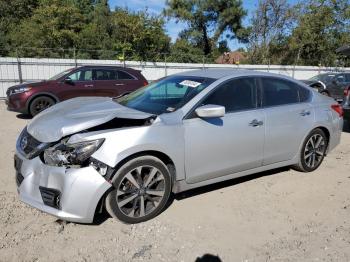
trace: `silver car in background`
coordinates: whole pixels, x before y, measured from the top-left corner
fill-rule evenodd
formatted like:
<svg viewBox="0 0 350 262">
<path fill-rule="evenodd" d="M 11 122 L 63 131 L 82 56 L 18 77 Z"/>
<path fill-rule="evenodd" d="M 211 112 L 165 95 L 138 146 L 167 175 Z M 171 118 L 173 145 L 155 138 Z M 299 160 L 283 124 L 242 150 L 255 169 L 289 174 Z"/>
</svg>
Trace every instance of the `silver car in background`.
<svg viewBox="0 0 350 262">
<path fill-rule="evenodd" d="M 86 223 L 93 222 L 95 213 L 106 208 L 110 215 L 126 223 L 138 223 L 153 218 L 164 209 L 171 193 L 176 193 L 214 183 L 284 166 L 291 166 L 303 172 L 309 172 L 318 168 L 326 154 L 339 145 L 343 123 L 341 106 L 332 99 L 318 93 L 302 83 L 285 76 L 259 72 L 224 69 L 209 69 L 181 73 L 164 78 L 126 96 L 115 99 L 99 97 L 76 98 L 57 104 L 34 117 L 18 138 L 15 157 L 16 176 L 19 196 L 23 202 L 65 220 Z"/>
</svg>

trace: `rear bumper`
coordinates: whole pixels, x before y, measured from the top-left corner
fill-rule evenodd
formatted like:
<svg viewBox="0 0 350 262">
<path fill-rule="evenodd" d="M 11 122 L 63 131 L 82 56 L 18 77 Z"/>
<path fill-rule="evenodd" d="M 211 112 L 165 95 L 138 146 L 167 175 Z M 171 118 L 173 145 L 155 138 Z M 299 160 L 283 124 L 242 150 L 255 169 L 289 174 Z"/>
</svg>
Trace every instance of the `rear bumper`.
<svg viewBox="0 0 350 262">
<path fill-rule="evenodd" d="M 93 222 L 95 212 L 98 202 L 104 194 L 111 186 L 93 167 L 77 168 L 72 168 L 68 169 L 63 167 L 54 167 L 43 164 L 39 157 L 29 160 L 20 155 L 20 153 L 16 152 L 21 164 L 17 171 L 17 176 L 22 176 L 22 180 L 18 185 L 18 191 L 20 200 L 29 205 L 59 218 L 65 220 L 74 222 L 87 223 Z M 57 193 L 52 195 L 52 200 L 49 192 Z"/>
</svg>

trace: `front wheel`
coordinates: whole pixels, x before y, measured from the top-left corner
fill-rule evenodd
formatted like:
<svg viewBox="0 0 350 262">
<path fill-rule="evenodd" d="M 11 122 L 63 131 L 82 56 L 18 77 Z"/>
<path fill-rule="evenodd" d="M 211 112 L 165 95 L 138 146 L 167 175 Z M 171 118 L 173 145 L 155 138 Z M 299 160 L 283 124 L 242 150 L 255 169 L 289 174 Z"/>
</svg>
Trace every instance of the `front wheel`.
<svg viewBox="0 0 350 262">
<path fill-rule="evenodd" d="M 169 171 L 165 164 L 156 157 L 148 156 L 141 156 L 143 157 L 138 157 L 126 163 L 117 171 L 112 180 L 112 182 L 114 189 L 107 195 L 105 204 L 108 212 L 111 216 L 120 220 L 123 222 L 132 224 L 146 221 L 156 216 L 165 208 L 171 192 L 171 176 Z"/>
<path fill-rule="evenodd" d="M 296 169 L 303 172 L 311 172 L 315 170 L 319 167 L 323 160 L 325 156 L 328 144 L 328 140 L 323 130 L 317 128 L 312 131 L 306 138 L 303 144 L 300 154 L 299 163 L 293 167 Z"/>
<path fill-rule="evenodd" d="M 45 96 L 40 96 L 36 98 L 30 103 L 29 112 L 32 115 L 30 116 L 34 116 L 36 115 L 42 111 L 50 107 L 55 104 L 55 102 L 52 98 Z"/>
</svg>

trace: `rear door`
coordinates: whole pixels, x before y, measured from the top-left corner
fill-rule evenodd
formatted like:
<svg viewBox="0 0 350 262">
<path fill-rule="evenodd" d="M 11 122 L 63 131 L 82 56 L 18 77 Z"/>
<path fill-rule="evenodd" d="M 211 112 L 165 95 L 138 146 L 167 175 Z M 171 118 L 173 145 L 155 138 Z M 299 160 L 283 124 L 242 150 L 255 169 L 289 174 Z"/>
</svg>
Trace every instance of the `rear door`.
<svg viewBox="0 0 350 262">
<path fill-rule="evenodd" d="M 119 96 L 118 95 L 117 87 L 114 84 L 115 79 L 117 78 L 116 73 L 117 72 L 113 69 L 100 68 L 97 68 L 93 69 L 94 90 L 96 96 L 113 97 Z"/>
<path fill-rule="evenodd" d="M 117 75 L 118 77 L 115 82 L 115 86 L 117 86 L 119 94 L 122 94 L 129 93 L 136 90 L 141 87 L 144 86 L 145 81 L 142 79 L 138 79 L 136 75 L 131 72 L 124 70 L 120 69 L 118 70 L 117 71 Z"/>
<path fill-rule="evenodd" d="M 116 97 L 123 94 L 129 93 L 133 91 L 142 86 L 133 75 L 122 70 L 116 69 L 110 68 L 112 69 L 93 69 L 93 76 L 95 88 L 95 92 L 97 96 Z"/>
<path fill-rule="evenodd" d="M 260 77 L 262 100 L 262 105 L 264 109 L 265 117 L 266 121 L 265 128 L 264 165 L 267 165 L 292 159 L 297 154 L 300 145 L 307 133 L 312 129 L 314 116 L 313 110 L 309 101 L 311 94 L 309 90 L 291 81 L 283 79 L 270 77 Z"/>
<path fill-rule="evenodd" d="M 68 75 L 65 79 L 67 80 L 62 81 L 59 87 L 56 91 L 57 91 L 57 96 L 58 96 L 60 100 L 65 100 L 76 97 L 85 96 L 93 96 L 95 95 L 94 88 L 93 90 L 94 86 L 92 79 L 92 70 L 90 69 L 79 69 Z"/>
</svg>

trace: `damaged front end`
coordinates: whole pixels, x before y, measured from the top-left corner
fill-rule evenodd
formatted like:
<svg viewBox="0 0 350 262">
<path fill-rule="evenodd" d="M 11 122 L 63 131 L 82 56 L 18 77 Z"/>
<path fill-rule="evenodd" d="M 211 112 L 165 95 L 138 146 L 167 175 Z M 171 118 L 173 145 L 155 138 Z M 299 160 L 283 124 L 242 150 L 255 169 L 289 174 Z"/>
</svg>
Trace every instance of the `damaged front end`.
<svg viewBox="0 0 350 262">
<path fill-rule="evenodd" d="M 151 115 L 133 111 L 117 105 L 115 110 L 109 109 L 103 115 L 101 108 L 97 113 L 92 111 L 91 105 L 85 105 L 90 108 L 90 112 L 79 112 L 81 108 L 74 110 L 63 110 L 60 114 L 55 108 L 48 112 L 44 112 L 33 119 L 29 125 L 23 130 L 17 141 L 16 147 L 15 166 L 17 177 L 21 177 L 17 185 L 20 198 L 25 203 L 65 220 L 86 223 L 92 222 L 99 203 L 111 186 L 108 178 L 114 173 L 114 168 L 92 157 L 107 141 L 104 137 L 103 133 L 125 128 L 151 125 L 156 117 Z M 101 134 L 103 137 L 93 138 L 93 134 Z M 86 137 L 92 133 L 92 138 Z M 104 101 L 109 105 L 111 103 Z"/>
</svg>

